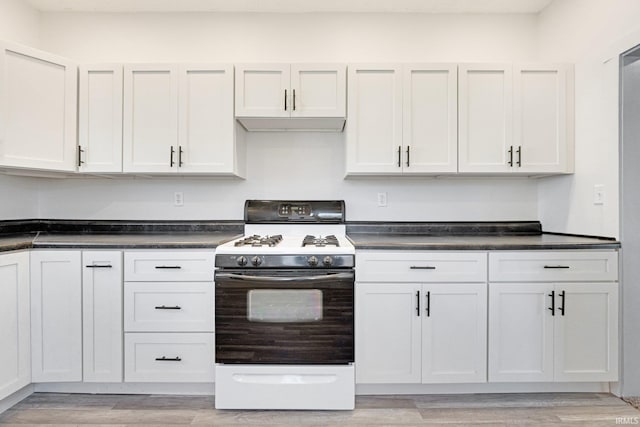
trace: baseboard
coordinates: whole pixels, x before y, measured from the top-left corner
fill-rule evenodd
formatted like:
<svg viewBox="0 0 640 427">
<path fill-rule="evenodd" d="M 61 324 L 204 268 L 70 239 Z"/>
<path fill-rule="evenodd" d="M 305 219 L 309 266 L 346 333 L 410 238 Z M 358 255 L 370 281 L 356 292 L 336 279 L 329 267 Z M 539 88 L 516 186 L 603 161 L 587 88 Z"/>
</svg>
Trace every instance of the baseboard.
<svg viewBox="0 0 640 427">
<path fill-rule="evenodd" d="M 356 385 L 356 395 L 412 394 L 464 394 L 487 393 L 528 393 L 551 392 L 603 392 L 608 393 L 612 391 L 609 383 L 476 383 L 474 384 L 362 384 Z"/>
<path fill-rule="evenodd" d="M 0 414 L 4 412 L 32 394 L 34 390 L 33 384 L 30 384 L 8 396 L 0 401 Z"/>
<path fill-rule="evenodd" d="M 180 395 L 214 395 L 214 383 L 38 383 L 34 385 L 35 392 L 79 393 L 98 394 L 157 394 Z"/>
</svg>

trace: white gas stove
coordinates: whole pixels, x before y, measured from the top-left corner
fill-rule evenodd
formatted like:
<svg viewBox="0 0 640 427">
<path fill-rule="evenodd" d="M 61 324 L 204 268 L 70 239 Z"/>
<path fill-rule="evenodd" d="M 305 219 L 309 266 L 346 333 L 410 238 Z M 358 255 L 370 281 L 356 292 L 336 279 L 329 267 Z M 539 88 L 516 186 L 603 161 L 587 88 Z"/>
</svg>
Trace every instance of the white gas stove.
<svg viewBox="0 0 640 427">
<path fill-rule="evenodd" d="M 355 248 L 346 236 L 344 201 L 263 201 L 249 200 L 245 205 L 245 236 L 219 246 L 216 251 L 215 293 L 216 371 L 215 392 L 217 409 L 353 409 L 355 400 L 354 349 L 354 316 Z"/>
</svg>

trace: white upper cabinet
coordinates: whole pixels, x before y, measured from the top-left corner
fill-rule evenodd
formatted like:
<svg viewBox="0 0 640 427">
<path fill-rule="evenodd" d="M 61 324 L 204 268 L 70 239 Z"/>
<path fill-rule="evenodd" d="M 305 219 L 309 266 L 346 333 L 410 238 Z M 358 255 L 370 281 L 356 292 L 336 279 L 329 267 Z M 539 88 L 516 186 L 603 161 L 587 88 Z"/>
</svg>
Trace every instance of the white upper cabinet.
<svg viewBox="0 0 640 427">
<path fill-rule="evenodd" d="M 78 171 L 83 172 L 92 172 L 103 173 L 122 172 L 122 152 L 123 66 L 118 64 L 101 64 L 99 65 L 84 65 L 79 67 L 79 91 L 78 106 L 79 110 L 78 137 Z"/>
<path fill-rule="evenodd" d="M 179 71 L 179 123 L 177 165 L 179 173 L 214 173 L 244 175 L 243 160 L 239 156 L 244 154 L 241 137 L 243 132 L 237 130 L 233 112 L 234 100 L 233 82 L 234 77 L 232 65 L 225 65 L 189 64 L 180 66 Z"/>
<path fill-rule="evenodd" d="M 178 118 L 178 67 L 174 65 L 161 65 L 146 64 L 142 65 L 124 65 L 124 77 L 123 166 L 124 172 L 174 172 L 177 162 Z"/>
<path fill-rule="evenodd" d="M 402 169 L 404 173 L 441 173 L 457 171 L 457 66 L 453 64 L 412 64 L 404 66 L 403 131 L 403 154 Z"/>
<path fill-rule="evenodd" d="M 248 130 L 284 130 L 288 129 L 309 130 L 328 130 L 341 131 L 344 125 L 346 104 L 346 79 L 345 66 L 341 64 L 245 64 L 236 66 L 235 96 L 236 100 L 235 114 L 239 122 Z"/>
<path fill-rule="evenodd" d="M 513 162 L 512 99 L 513 93 L 512 65 L 498 64 L 459 65 L 459 172 L 509 172 Z"/>
<path fill-rule="evenodd" d="M 138 173 L 170 173 L 244 175 L 242 134 L 238 131 L 233 118 L 233 67 L 228 65 L 193 64 L 183 65 L 144 64 L 140 65 L 125 65 L 124 72 L 123 171 Z"/>
<path fill-rule="evenodd" d="M 236 65 L 236 95 L 235 116 L 240 117 L 290 117 L 290 105 L 288 101 L 290 82 L 290 64 L 257 64 L 253 65 Z"/>
<path fill-rule="evenodd" d="M 68 171 L 76 171 L 76 128 L 77 66 L 67 59 L 34 49 L 0 41 L 0 166 L 16 168 Z"/>
<path fill-rule="evenodd" d="M 402 69 L 400 65 L 384 64 L 359 64 L 348 66 L 348 121 L 346 127 L 346 156 L 347 174 L 389 174 L 402 172 Z"/>
<path fill-rule="evenodd" d="M 496 173 L 507 172 L 533 174 L 571 173 L 573 169 L 573 76 L 571 67 L 566 65 L 499 65 L 484 64 L 480 65 L 464 65 L 459 67 L 459 172 Z"/>
<path fill-rule="evenodd" d="M 554 173 L 571 172 L 573 168 L 573 136 L 570 124 L 573 120 L 572 111 L 573 100 L 572 85 L 572 69 L 567 66 L 559 65 L 547 66 L 534 65 L 530 66 L 514 66 L 514 137 L 513 141 L 515 161 L 514 168 L 517 172 L 527 172 Z"/>
<path fill-rule="evenodd" d="M 457 66 L 452 64 L 411 64 L 403 66 L 397 65 L 357 64 L 349 67 L 349 95 L 347 133 L 347 174 L 412 174 L 453 173 L 457 171 Z"/>
</svg>

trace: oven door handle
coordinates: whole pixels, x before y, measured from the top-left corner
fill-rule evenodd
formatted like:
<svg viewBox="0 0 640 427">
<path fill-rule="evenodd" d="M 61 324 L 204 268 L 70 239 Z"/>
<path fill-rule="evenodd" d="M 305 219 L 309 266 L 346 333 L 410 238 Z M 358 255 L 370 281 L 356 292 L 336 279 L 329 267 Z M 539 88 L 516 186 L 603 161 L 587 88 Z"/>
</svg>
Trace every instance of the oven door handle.
<svg viewBox="0 0 640 427">
<path fill-rule="evenodd" d="M 290 282 L 305 283 L 313 283 L 337 280 L 353 280 L 355 276 L 353 272 L 337 273 L 324 275 L 308 276 L 285 277 L 263 276 L 258 276 L 228 273 L 216 273 L 216 280 L 232 280 L 247 281 L 269 283 L 286 283 Z"/>
</svg>

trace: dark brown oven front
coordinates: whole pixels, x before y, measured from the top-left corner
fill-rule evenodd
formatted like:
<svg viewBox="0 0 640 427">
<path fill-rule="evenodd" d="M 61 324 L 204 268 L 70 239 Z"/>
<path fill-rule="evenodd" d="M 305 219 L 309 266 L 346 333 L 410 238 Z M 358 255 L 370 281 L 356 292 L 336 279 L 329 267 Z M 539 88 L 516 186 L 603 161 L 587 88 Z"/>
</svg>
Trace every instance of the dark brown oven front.
<svg viewBox="0 0 640 427">
<path fill-rule="evenodd" d="M 217 270 L 215 277 L 215 363 L 234 364 L 346 364 L 354 362 L 354 270 L 265 270 Z"/>
</svg>

